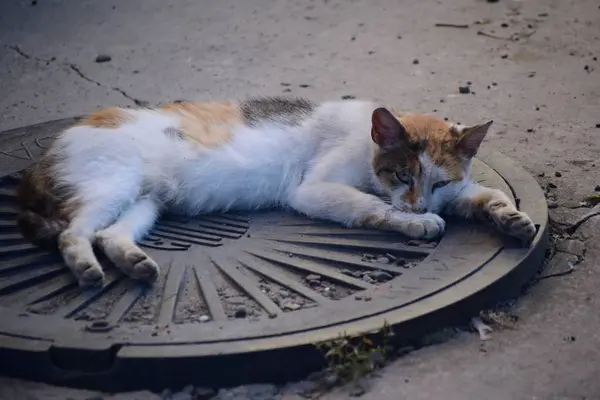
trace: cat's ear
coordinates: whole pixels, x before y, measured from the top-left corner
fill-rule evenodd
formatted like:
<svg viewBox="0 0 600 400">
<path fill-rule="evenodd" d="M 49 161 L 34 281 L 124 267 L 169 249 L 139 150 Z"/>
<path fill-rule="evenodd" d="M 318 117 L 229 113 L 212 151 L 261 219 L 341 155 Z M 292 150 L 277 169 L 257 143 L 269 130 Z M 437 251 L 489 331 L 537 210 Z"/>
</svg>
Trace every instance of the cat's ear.
<svg viewBox="0 0 600 400">
<path fill-rule="evenodd" d="M 481 125 L 477 125 L 470 127 L 466 127 L 462 130 L 460 138 L 456 146 L 459 151 L 464 155 L 470 158 L 475 156 L 493 121 L 489 121 L 486 123 Z"/>
<path fill-rule="evenodd" d="M 391 112 L 384 108 L 377 108 L 372 115 L 372 129 L 371 133 L 372 139 L 376 144 L 383 148 L 391 148 L 398 147 L 401 143 L 405 141 L 406 131 L 404 127 Z"/>
</svg>

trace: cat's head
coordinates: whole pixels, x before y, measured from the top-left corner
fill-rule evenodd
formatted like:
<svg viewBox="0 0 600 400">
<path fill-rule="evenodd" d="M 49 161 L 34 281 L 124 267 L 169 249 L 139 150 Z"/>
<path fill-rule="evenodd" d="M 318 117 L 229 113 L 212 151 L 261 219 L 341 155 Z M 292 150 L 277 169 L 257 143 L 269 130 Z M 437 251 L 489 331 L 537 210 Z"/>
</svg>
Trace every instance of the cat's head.
<svg viewBox="0 0 600 400">
<path fill-rule="evenodd" d="M 383 189 L 388 192 L 395 207 L 402 211 L 420 213 L 427 212 L 440 213 L 447 202 L 453 199 L 464 186 L 467 180 L 472 160 L 493 121 L 470 127 L 463 127 L 448 123 L 433 116 L 416 114 L 397 117 L 385 108 L 377 108 L 372 115 L 372 139 L 378 145 L 373 160 L 374 171 Z"/>
</svg>

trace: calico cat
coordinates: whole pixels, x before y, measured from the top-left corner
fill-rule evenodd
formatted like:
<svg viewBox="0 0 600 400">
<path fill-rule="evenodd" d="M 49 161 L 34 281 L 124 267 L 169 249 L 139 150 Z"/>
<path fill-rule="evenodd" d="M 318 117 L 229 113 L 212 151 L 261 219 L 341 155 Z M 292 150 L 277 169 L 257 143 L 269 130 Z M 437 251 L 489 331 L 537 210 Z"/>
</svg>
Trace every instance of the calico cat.
<svg viewBox="0 0 600 400">
<path fill-rule="evenodd" d="M 427 115 L 401 115 L 373 102 L 355 100 L 314 103 L 304 99 L 260 98 L 237 102 L 175 103 L 152 109 L 110 108 L 90 114 L 62 133 L 39 161 L 25 172 L 18 193 L 22 209 L 18 225 L 25 236 L 38 245 L 57 247 L 81 286 L 101 285 L 105 276 L 93 250 L 94 245 L 126 274 L 135 279 L 154 281 L 159 273 L 159 266 L 135 243 L 150 230 L 161 211 L 167 209 L 190 215 L 235 209 L 253 209 L 269 207 L 287 207 L 314 218 L 334 221 L 349 227 L 362 227 L 396 231 L 412 238 L 435 238 L 443 233 L 446 224 L 439 215 L 442 211 L 459 216 L 489 219 L 503 232 L 526 241 L 531 240 L 536 230 L 530 218 L 518 210 L 503 192 L 471 183 L 468 178 L 471 162 L 492 122 L 463 128 Z M 382 200 L 382 195 L 391 198 L 391 204 Z"/>
</svg>

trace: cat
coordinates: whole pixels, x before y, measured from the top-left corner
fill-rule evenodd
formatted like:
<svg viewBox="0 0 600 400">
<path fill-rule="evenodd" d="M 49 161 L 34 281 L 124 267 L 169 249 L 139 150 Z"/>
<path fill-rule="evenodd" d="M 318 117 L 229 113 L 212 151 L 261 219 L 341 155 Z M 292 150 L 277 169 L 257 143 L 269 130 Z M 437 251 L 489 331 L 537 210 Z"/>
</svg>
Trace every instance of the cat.
<svg viewBox="0 0 600 400">
<path fill-rule="evenodd" d="M 468 127 L 448 123 L 431 115 L 402 114 L 371 101 L 349 100 L 316 103 L 300 98 L 266 97 L 242 101 L 176 102 L 152 109 L 109 108 L 92 113 L 61 133 L 38 162 L 25 171 L 17 193 L 21 207 L 18 224 L 24 236 L 40 246 L 57 248 L 82 287 L 103 285 L 104 273 L 92 250 L 95 245 L 111 262 L 132 278 L 153 282 L 159 274 L 159 266 L 136 243 L 147 234 L 162 211 L 171 210 L 192 215 L 236 209 L 248 210 L 273 207 L 287 207 L 312 218 L 333 221 L 348 227 L 360 227 L 396 231 L 411 238 L 433 239 L 444 233 L 445 221 L 438 215 L 443 212 L 463 217 L 491 220 L 504 233 L 529 242 L 537 231 L 530 218 L 516 208 L 509 197 L 500 190 L 483 187 L 468 180 L 471 163 L 492 122 Z"/>
</svg>

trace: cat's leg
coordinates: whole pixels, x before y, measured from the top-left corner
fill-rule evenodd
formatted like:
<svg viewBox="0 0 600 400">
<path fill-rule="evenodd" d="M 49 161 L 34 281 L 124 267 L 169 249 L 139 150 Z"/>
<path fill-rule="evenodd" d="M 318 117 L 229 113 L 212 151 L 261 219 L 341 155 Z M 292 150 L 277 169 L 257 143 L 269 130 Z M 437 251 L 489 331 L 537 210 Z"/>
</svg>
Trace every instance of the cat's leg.
<svg viewBox="0 0 600 400">
<path fill-rule="evenodd" d="M 73 215 L 68 227 L 58 236 L 58 246 L 66 265 L 71 269 L 81 287 L 91 287 L 103 285 L 104 275 L 102 268 L 94 254 L 91 240 L 95 232 L 109 224 L 118 214 L 120 210 L 119 205 L 109 198 L 97 198 L 93 199 L 81 200 L 72 214 Z"/>
<path fill-rule="evenodd" d="M 458 195 L 456 198 L 447 205 L 444 211 L 449 214 L 455 215 L 467 218 L 473 218 L 483 220 L 491 220 L 500 231 L 508 235 L 513 236 L 528 242 L 536 235 L 536 228 L 529 216 L 525 213 L 518 211 L 516 207 L 508 196 L 500 190 L 489 188 L 473 183 L 469 183 Z"/>
<path fill-rule="evenodd" d="M 159 265 L 153 260 L 136 244 L 152 227 L 158 215 L 159 207 L 157 203 L 149 198 L 141 198 L 122 214 L 114 224 L 96 233 L 95 243 L 114 264 L 126 274 L 132 278 L 151 282 L 157 279 L 159 271 Z"/>
<path fill-rule="evenodd" d="M 363 227 L 397 231 L 402 233 L 412 238 L 434 238 L 442 234 L 445 228 L 445 222 L 440 216 L 431 213 L 419 214 L 406 213 L 398 211 L 375 196 L 362 192 L 352 187 L 337 183 L 318 182 L 314 183 L 303 183 L 292 194 L 289 201 L 290 206 L 296 210 L 310 217 L 331 220 L 350 227 Z"/>
</svg>

